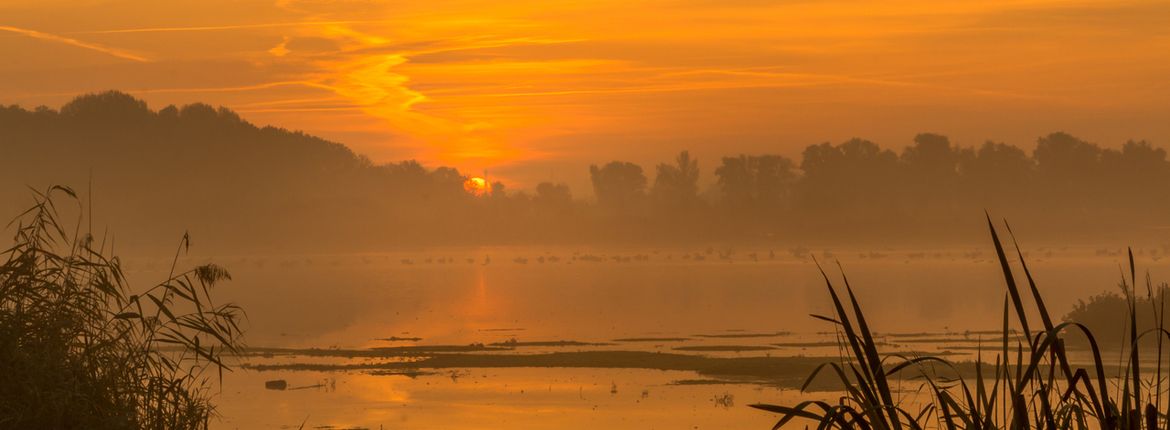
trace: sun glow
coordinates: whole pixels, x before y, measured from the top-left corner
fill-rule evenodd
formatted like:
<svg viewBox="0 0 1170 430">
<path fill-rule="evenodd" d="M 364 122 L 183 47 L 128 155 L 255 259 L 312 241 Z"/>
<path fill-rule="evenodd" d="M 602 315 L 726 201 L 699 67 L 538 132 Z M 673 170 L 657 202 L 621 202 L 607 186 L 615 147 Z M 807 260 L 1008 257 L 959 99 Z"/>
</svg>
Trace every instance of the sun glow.
<svg viewBox="0 0 1170 430">
<path fill-rule="evenodd" d="M 124 1 L 0 0 L 0 41 L 22 62 L 0 65 L 2 104 L 59 106 L 81 92 L 121 89 L 143 98 L 154 108 L 199 102 L 230 107 L 252 123 L 297 129 L 342 143 L 377 162 L 416 161 L 474 172 L 474 166 L 493 165 L 493 178 L 525 188 L 550 179 L 547 171 L 570 172 L 557 179 L 587 190 L 586 166 L 615 158 L 651 166 L 663 155 L 687 149 L 703 161 L 734 153 L 776 153 L 794 157 L 810 142 L 841 141 L 857 136 L 897 148 L 921 131 L 938 131 L 965 145 L 985 141 L 1026 142 L 1052 130 L 1069 129 L 1097 141 L 1124 141 L 1136 133 L 1118 124 L 1134 124 L 1142 136 L 1166 140 L 1170 127 L 1159 115 L 1170 93 L 1163 77 L 1170 68 L 1170 31 L 1158 17 L 1170 15 L 1170 2 L 1155 0 L 1102 1 L 1032 0 L 860 2 L 849 0 L 815 2 L 717 1 L 518 1 L 434 0 L 429 2 L 278 0 L 179 2 Z M 68 3 L 71 20 L 55 19 Z"/>
<path fill-rule="evenodd" d="M 470 177 L 464 183 L 464 188 L 467 192 L 476 196 L 482 196 L 490 193 L 490 189 L 486 180 L 481 177 Z"/>
</svg>

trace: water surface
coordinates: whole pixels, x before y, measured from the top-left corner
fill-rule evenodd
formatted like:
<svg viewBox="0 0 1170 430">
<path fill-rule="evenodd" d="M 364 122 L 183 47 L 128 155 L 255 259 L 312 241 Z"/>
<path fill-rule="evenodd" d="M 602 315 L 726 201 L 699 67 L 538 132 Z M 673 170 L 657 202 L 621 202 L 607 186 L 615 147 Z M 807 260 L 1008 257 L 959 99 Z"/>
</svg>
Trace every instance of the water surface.
<svg viewBox="0 0 1170 430">
<path fill-rule="evenodd" d="M 737 251 L 697 249 L 576 249 L 533 247 L 521 248 L 434 249 L 388 254 L 220 257 L 209 259 L 230 268 L 235 280 L 220 287 L 216 298 L 241 304 L 249 315 L 248 344 L 255 347 L 360 349 L 381 347 L 497 345 L 507 349 L 499 354 L 530 354 L 592 350 L 645 351 L 718 357 L 828 357 L 837 354 L 831 325 L 808 315 L 833 313 L 820 271 L 803 250 L 745 249 Z M 744 406 L 752 402 L 790 403 L 806 396 L 836 398 L 832 391 L 804 395 L 776 385 L 713 380 L 693 372 L 639 369 L 537 368 L 436 369 L 416 375 L 378 375 L 368 371 L 238 370 L 225 376 L 215 428 L 361 428 L 614 428 L 768 428 L 776 417 Z M 985 249 L 932 250 L 856 249 L 808 251 L 821 260 L 834 283 L 842 280 L 835 261 L 840 260 L 874 330 L 889 334 L 890 350 L 966 354 L 1000 324 L 1005 291 L 1000 268 Z M 1051 310 L 1062 315 L 1080 298 L 1116 288 L 1121 258 L 1115 250 L 1071 249 L 1033 251 L 1029 261 Z M 340 364 L 378 361 L 370 358 L 302 356 L 242 357 L 247 364 L 297 363 Z M 167 263 L 134 259 L 127 263 L 134 281 L 160 277 Z M 292 390 L 266 390 L 264 381 L 286 379 Z M 1138 257 L 1157 279 L 1164 269 L 1152 258 Z M 927 332 L 919 337 L 895 335 Z"/>
</svg>

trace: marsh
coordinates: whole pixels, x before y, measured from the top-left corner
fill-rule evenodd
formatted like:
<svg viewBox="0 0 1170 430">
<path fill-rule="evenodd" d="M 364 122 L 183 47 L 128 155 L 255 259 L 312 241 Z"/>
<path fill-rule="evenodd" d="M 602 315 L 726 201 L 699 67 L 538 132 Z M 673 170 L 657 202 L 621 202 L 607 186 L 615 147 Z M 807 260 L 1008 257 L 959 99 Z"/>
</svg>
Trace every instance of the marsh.
<svg viewBox="0 0 1170 430">
<path fill-rule="evenodd" d="M 808 315 L 832 312 L 819 271 L 811 260 L 786 253 L 773 260 L 756 261 L 745 252 L 730 261 L 692 261 L 667 257 L 705 251 L 685 248 L 478 247 L 474 248 L 429 248 L 393 253 L 272 256 L 237 256 L 213 258 L 235 268 L 233 283 L 217 292 L 248 310 L 250 353 L 239 358 L 243 367 L 225 376 L 217 429 L 315 425 L 411 428 L 432 428 L 440 425 L 542 428 L 586 428 L 602 425 L 689 427 L 769 426 L 774 417 L 745 407 L 715 408 L 712 397 L 730 393 L 742 404 L 803 399 L 797 389 L 815 364 L 836 358 L 841 348 L 832 326 Z M 990 350 L 1000 339 L 993 316 L 1003 311 L 1002 272 L 988 252 L 959 249 L 834 248 L 861 300 L 867 300 L 871 323 L 890 352 L 922 352 L 970 361 L 979 345 Z M 1044 290 L 1053 312 L 1070 312 L 1078 300 L 1113 288 L 1121 259 L 1087 246 L 1056 250 L 1032 266 L 1037 279 L 1058 287 Z M 155 277 L 164 266 L 148 259 L 126 261 L 129 277 Z M 264 382 L 276 378 L 307 387 L 329 379 L 329 387 L 288 392 L 264 390 Z M 840 395 L 830 383 L 817 385 L 812 397 L 830 399 Z M 608 256 L 649 255 L 644 261 L 619 263 Z M 536 256 L 559 256 L 558 263 L 535 264 Z M 480 264 L 485 254 L 504 264 Z M 529 264 L 514 264 L 511 259 L 530 258 Z M 420 263 L 404 266 L 398 261 L 408 258 Z M 441 255 L 459 263 L 437 263 Z"/>
</svg>

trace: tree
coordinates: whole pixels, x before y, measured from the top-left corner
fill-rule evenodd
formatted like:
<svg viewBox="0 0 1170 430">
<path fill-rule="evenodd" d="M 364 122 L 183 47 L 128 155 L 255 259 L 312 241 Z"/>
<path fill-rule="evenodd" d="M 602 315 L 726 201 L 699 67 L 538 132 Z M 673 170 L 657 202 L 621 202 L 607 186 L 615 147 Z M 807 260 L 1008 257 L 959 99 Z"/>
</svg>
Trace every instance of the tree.
<svg viewBox="0 0 1170 430">
<path fill-rule="evenodd" d="M 905 148 L 901 156 L 901 160 L 905 165 L 907 172 L 913 180 L 921 182 L 928 182 L 937 184 L 954 182 L 957 172 L 958 153 L 951 145 L 947 136 L 929 133 L 917 134 L 914 140 L 914 144 Z"/>
<path fill-rule="evenodd" d="M 895 180 L 898 170 L 898 156 L 891 151 L 882 149 L 871 141 L 855 138 L 835 146 L 829 143 L 809 146 L 803 153 L 801 168 L 805 173 L 800 185 L 802 203 L 813 213 L 829 211 L 839 216 L 862 216 L 892 212 L 896 207 L 894 199 Z"/>
<path fill-rule="evenodd" d="M 967 149 L 960 154 L 958 166 L 963 194 L 975 209 L 1022 208 L 1030 193 L 1034 171 L 1034 164 L 1024 151 L 1016 146 L 988 141 L 977 149 Z"/>
<path fill-rule="evenodd" d="M 592 185 L 599 204 L 603 207 L 615 211 L 629 211 L 645 197 L 645 191 L 647 180 L 641 167 L 633 163 L 617 161 L 613 161 L 601 167 L 590 165 L 590 173 Z"/>
<path fill-rule="evenodd" d="M 1138 202 L 1147 202 L 1159 208 L 1166 208 L 1169 204 L 1166 198 L 1168 194 L 1163 185 L 1170 182 L 1170 166 L 1167 162 L 1167 152 L 1163 149 L 1154 147 L 1147 142 L 1130 140 L 1125 143 L 1120 150 L 1108 149 L 1103 150 L 1100 158 L 1102 179 L 1106 189 L 1103 197 L 1109 200 L 1103 202 L 1104 206 L 1123 207 Z"/>
<path fill-rule="evenodd" d="M 1094 204 L 1095 199 L 1104 188 L 1101 176 L 1101 148 L 1096 145 L 1062 132 L 1057 132 L 1039 139 L 1033 155 L 1036 165 L 1038 193 L 1049 205 L 1055 205 L 1078 210 L 1086 209 Z"/>
<path fill-rule="evenodd" d="M 151 118 L 154 114 L 148 108 L 145 102 L 125 93 L 113 91 L 109 91 L 101 93 L 89 94 L 78 97 L 62 106 L 60 112 L 62 116 L 78 120 L 90 121 L 96 124 L 108 125 L 112 121 L 140 121 Z"/>
<path fill-rule="evenodd" d="M 698 200 L 698 191 L 699 169 L 697 160 L 691 157 L 688 151 L 683 151 L 676 157 L 674 165 L 664 163 L 657 165 L 657 172 L 651 194 L 657 207 L 661 210 L 670 211 L 683 210 L 694 205 Z"/>
<path fill-rule="evenodd" d="M 1037 146 L 1033 153 L 1037 166 L 1037 170 L 1041 177 L 1060 181 L 1082 177 L 1096 173 L 1102 151 L 1098 146 L 1062 132 L 1057 132 L 1038 139 Z"/>
<path fill-rule="evenodd" d="M 785 206 L 789 200 L 792 185 L 797 177 L 792 160 L 776 155 L 765 155 L 755 156 L 741 155 L 737 157 L 724 157 L 721 166 L 715 170 L 724 203 L 727 207 L 735 211 L 749 212 L 758 214 L 772 212 Z"/>
<path fill-rule="evenodd" d="M 904 203 L 909 207 L 913 207 L 920 211 L 933 212 L 949 212 L 956 202 L 959 152 L 954 149 L 946 136 L 930 133 L 921 133 L 915 137 L 914 144 L 905 148 L 901 156 L 904 183 L 903 188 L 906 199 Z"/>
<path fill-rule="evenodd" d="M 533 200 L 535 204 L 546 209 L 557 211 L 564 211 L 572 208 L 572 198 L 570 190 L 568 186 L 562 183 L 554 184 L 550 182 L 542 182 L 536 186 L 536 195 Z"/>
<path fill-rule="evenodd" d="M 757 204 L 766 211 L 784 209 L 790 202 L 792 184 L 796 181 L 797 175 L 794 162 L 788 158 L 777 155 L 762 155 L 749 158 L 749 165 L 754 168 L 755 184 L 755 196 Z"/>
<path fill-rule="evenodd" d="M 724 157 L 720 166 L 714 170 L 722 196 L 722 203 L 733 210 L 742 210 L 751 206 L 754 200 L 754 180 L 749 158 L 746 154 L 735 157 Z"/>
</svg>

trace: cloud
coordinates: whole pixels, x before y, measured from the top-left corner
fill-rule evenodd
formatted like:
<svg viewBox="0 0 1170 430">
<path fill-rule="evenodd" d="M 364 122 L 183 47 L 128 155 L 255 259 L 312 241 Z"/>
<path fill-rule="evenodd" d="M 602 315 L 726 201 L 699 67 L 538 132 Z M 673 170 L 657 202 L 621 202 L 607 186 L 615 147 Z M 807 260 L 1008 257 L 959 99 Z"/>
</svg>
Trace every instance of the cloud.
<svg viewBox="0 0 1170 430">
<path fill-rule="evenodd" d="M 289 37 L 284 37 L 281 43 L 274 47 L 266 51 L 276 57 L 282 57 L 286 55 L 291 52 L 287 46 L 289 42 Z"/>
<path fill-rule="evenodd" d="M 41 40 L 51 41 L 98 52 L 110 55 L 115 57 L 138 62 L 149 62 L 150 60 L 142 56 L 123 50 L 92 43 L 80 41 L 76 39 L 48 33 L 27 29 L 9 26 L 0 26 L 0 31 L 4 31 L 19 34 Z"/>
<path fill-rule="evenodd" d="M 299 80 L 301 81 L 286 81 L 270 82 L 250 85 L 219 87 L 166 88 L 141 89 L 133 90 L 131 92 L 144 94 L 155 93 L 228 93 L 265 90 L 280 87 L 297 86 L 332 90 L 332 88 L 313 81 Z"/>
<path fill-rule="evenodd" d="M 334 41 L 326 38 L 314 37 L 294 37 L 287 40 L 286 47 L 291 51 L 302 53 L 317 54 L 322 53 L 331 53 L 340 50 L 340 46 Z"/>
<path fill-rule="evenodd" d="M 27 64 L 0 66 L 9 99 L 23 91 L 54 92 L 97 85 L 127 89 L 167 104 L 202 100 L 235 108 L 274 123 L 342 137 L 342 130 L 376 131 L 343 135 L 359 151 L 478 169 L 539 157 L 586 157 L 606 151 L 618 157 L 643 156 L 685 142 L 726 141 L 730 151 L 781 151 L 848 132 L 890 142 L 927 125 L 952 134 L 956 141 L 1030 137 L 1034 127 L 1063 128 L 1072 117 L 1107 131 L 1123 128 L 1109 121 L 1127 111 L 1135 134 L 1170 137 L 1170 125 L 1146 119 L 1163 110 L 1170 88 L 1163 77 L 1170 72 L 1170 30 L 1159 22 L 1170 6 L 1160 0 L 1121 0 L 1109 3 L 1068 0 L 911 0 L 904 2 L 873 2 L 862 0 L 685 0 L 558 2 L 463 0 L 396 1 L 386 0 L 210 0 L 232 6 L 213 13 L 167 6 L 132 16 L 122 12 L 152 7 L 148 0 L 125 0 L 126 10 L 101 9 L 69 22 L 47 8 L 37 17 L 3 16 L 10 24 L 152 52 L 151 65 L 128 62 L 90 67 L 85 81 L 77 81 L 74 68 L 65 72 Z M 32 22 L 50 22 L 60 27 L 42 27 Z M 393 130 L 393 145 L 381 136 Z"/>
<path fill-rule="evenodd" d="M 80 32 L 77 34 L 109 34 L 142 33 L 185 32 L 226 31 L 290 27 L 307 27 L 333 25 L 369 24 L 385 22 L 384 20 L 339 20 L 335 21 L 300 21 L 265 23 L 207 26 L 180 26 L 131 28 Z"/>
</svg>

